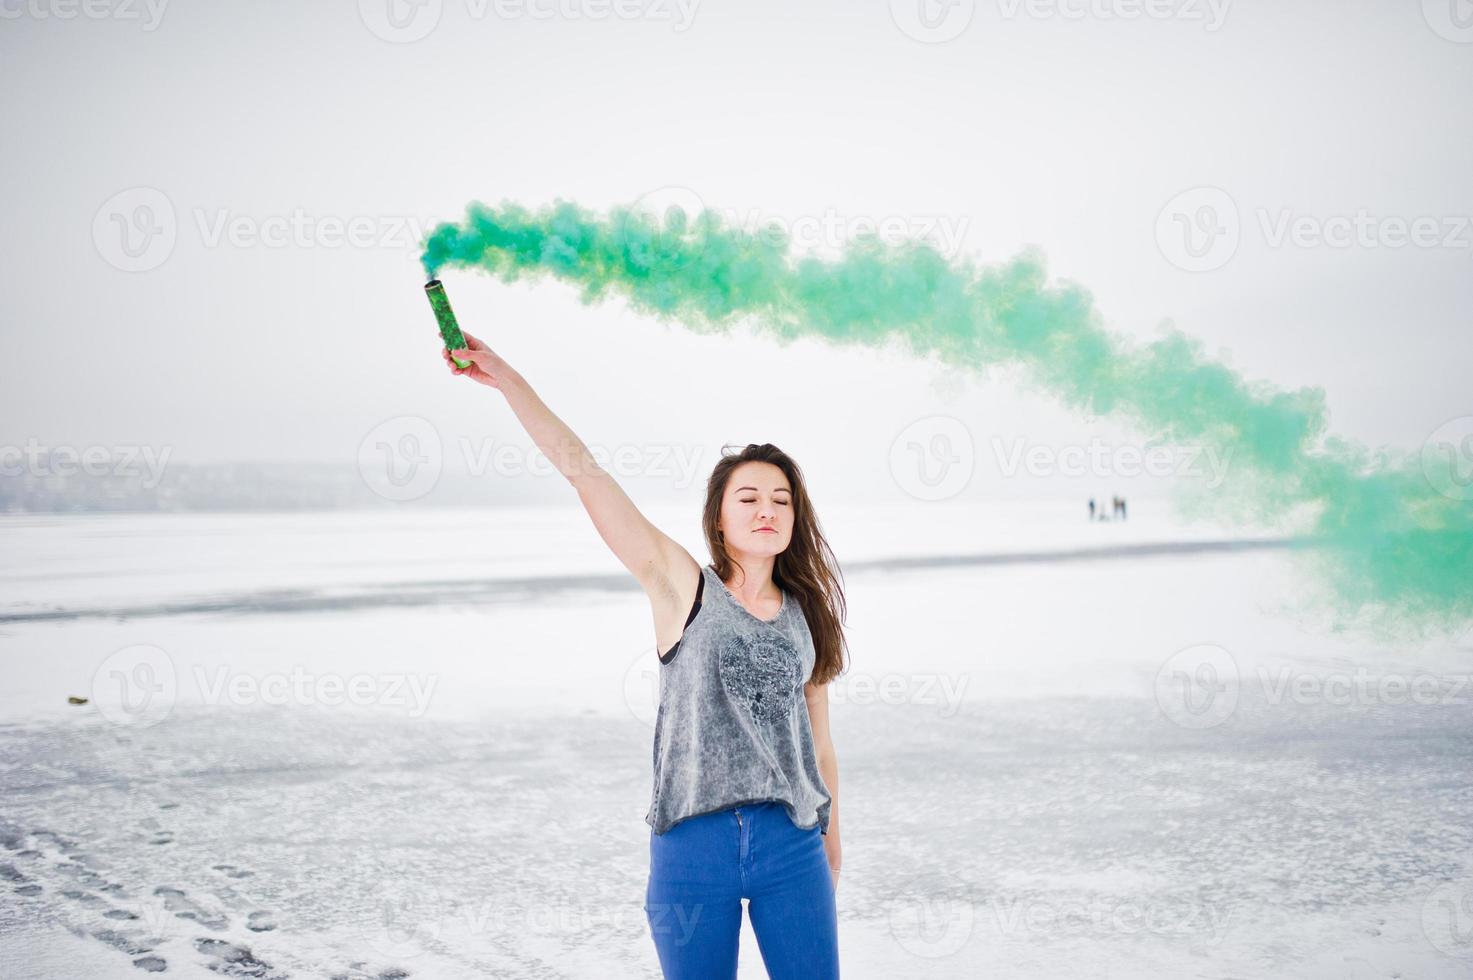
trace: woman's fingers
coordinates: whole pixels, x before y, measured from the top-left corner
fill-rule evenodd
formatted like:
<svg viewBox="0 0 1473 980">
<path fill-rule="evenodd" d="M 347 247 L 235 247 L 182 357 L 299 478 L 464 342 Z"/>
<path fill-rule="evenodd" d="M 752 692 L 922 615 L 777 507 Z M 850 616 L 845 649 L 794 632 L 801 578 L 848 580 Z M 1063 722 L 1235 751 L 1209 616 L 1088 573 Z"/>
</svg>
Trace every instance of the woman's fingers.
<svg viewBox="0 0 1473 980">
<path fill-rule="evenodd" d="M 486 364 L 496 356 L 483 347 L 478 348 L 468 347 L 451 350 L 443 346 L 440 354 L 454 375 L 464 375 L 484 384 L 496 386 L 494 375 L 486 369 Z M 468 367 L 460 367 L 455 360 L 469 361 Z M 474 343 L 474 339 L 466 335 L 468 344 Z"/>
<path fill-rule="evenodd" d="M 492 376 L 485 369 L 480 360 L 488 355 L 484 353 L 466 349 L 458 349 L 447 353 L 447 355 L 471 362 L 467 367 L 462 368 L 451 362 L 452 371 L 458 375 L 466 375 L 477 381 L 488 380 Z"/>
</svg>

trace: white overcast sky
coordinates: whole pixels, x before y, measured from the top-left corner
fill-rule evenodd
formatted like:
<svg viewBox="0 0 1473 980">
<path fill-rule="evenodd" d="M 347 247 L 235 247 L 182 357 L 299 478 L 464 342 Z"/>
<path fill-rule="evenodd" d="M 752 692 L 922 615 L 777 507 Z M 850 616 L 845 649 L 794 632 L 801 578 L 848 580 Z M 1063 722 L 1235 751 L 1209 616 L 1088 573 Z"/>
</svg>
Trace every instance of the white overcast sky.
<svg viewBox="0 0 1473 980">
<path fill-rule="evenodd" d="M 6 84 L 0 253 L 0 444 L 166 448 L 176 460 L 354 460 L 368 431 L 396 416 L 423 416 L 445 439 L 527 443 L 499 394 L 445 374 L 412 238 L 398 223 L 457 219 L 470 199 L 540 206 L 560 196 L 597 209 L 685 187 L 713 208 L 780 219 L 903 219 L 961 231 L 960 248 L 981 261 L 1003 261 L 1029 242 L 1045 249 L 1052 273 L 1089 287 L 1113 329 L 1147 341 L 1167 317 L 1254 380 L 1325 387 L 1337 434 L 1411 449 L 1446 420 L 1473 413 L 1466 368 L 1473 363 L 1473 29 L 1459 29 L 1452 2 L 1062 2 L 954 4 L 929 33 L 906 2 L 629 1 L 605 18 L 608 5 L 442 1 L 417 20 L 388 2 L 94 4 L 88 13 L 61 0 L 0 0 L 0 63 Z M 1062 446 L 1129 442 L 1138 435 L 1014 389 L 1003 376 L 977 382 L 894 356 L 688 334 L 611 305 L 583 308 L 567 285 L 513 286 L 454 269 L 444 276 L 462 324 L 498 348 L 590 445 L 706 453 L 702 476 L 723 442 L 772 441 L 792 451 L 827 496 L 897 496 L 887 461 L 898 432 L 932 414 L 960 419 L 976 445 L 974 492 L 1032 493 L 1030 480 L 1000 478 L 992 439 Z M 1205 272 L 1180 268 L 1157 233 L 1158 214 L 1180 194 L 1204 186 L 1226 195 L 1240 220 L 1237 251 Z M 1436 245 L 1274 243 L 1263 223 L 1307 216 L 1310 227 L 1361 211 L 1377 219 L 1436 219 Z M 173 212 L 174 246 L 150 269 L 126 272 L 116 220 L 140 218 L 140 187 L 162 194 Z M 304 246 L 209 239 L 221 219 L 258 229 L 297 213 L 318 229 Z M 396 242 L 334 246 L 317 222 L 360 217 Z M 1069 486 L 1107 493 L 1126 484 L 1089 479 Z"/>
</svg>

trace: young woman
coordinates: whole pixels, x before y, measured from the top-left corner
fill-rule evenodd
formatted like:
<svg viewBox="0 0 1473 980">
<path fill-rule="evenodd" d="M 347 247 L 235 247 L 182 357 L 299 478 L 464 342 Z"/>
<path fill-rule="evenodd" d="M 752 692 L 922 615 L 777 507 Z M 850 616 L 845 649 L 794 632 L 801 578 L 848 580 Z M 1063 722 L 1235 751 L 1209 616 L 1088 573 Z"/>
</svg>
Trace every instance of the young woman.
<svg viewBox="0 0 1473 980">
<path fill-rule="evenodd" d="M 660 675 L 660 698 L 654 734 L 654 788 L 646 821 L 650 826 L 650 868 L 644 908 L 666 978 L 735 978 L 743 897 L 769 977 L 826 980 L 839 977 L 835 896 L 841 862 L 837 801 L 838 765 L 828 728 L 828 683 L 843 670 L 845 602 L 831 551 L 819 527 L 797 464 L 771 444 L 749 445 L 737 455 L 724 453 L 708 480 L 702 525 L 713 562 L 702 567 L 684 548 L 649 522 L 569 427 L 548 408 L 520 375 L 480 341 L 466 333 L 468 349 L 452 352 L 473 365 L 462 370 L 443 352 L 451 371 L 500 390 L 536 444 L 573 485 L 601 537 L 644 589 L 651 602 Z"/>
</svg>

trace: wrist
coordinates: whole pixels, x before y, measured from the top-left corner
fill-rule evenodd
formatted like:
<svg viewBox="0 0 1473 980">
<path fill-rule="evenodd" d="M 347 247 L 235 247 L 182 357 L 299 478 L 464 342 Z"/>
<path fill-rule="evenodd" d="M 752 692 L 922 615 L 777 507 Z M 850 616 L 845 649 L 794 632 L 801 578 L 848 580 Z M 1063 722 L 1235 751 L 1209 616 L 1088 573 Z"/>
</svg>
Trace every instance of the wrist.
<svg viewBox="0 0 1473 980">
<path fill-rule="evenodd" d="M 504 395 L 509 393 L 530 394 L 531 388 L 523 377 L 513 369 L 509 369 L 499 376 L 497 387 L 501 389 Z"/>
</svg>

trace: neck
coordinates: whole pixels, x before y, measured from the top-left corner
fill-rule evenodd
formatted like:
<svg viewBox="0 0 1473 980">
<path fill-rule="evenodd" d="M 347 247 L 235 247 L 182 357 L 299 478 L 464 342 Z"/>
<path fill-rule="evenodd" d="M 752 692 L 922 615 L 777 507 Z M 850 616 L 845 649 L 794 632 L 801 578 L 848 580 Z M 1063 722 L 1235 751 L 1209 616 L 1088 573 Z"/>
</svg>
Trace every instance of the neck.
<svg viewBox="0 0 1473 980">
<path fill-rule="evenodd" d="M 776 560 L 770 556 L 740 558 L 733 555 L 732 561 L 735 566 L 733 581 L 726 583 L 728 589 L 745 600 L 753 602 L 764 600 L 776 600 L 781 598 L 782 592 L 771 579 Z"/>
</svg>

